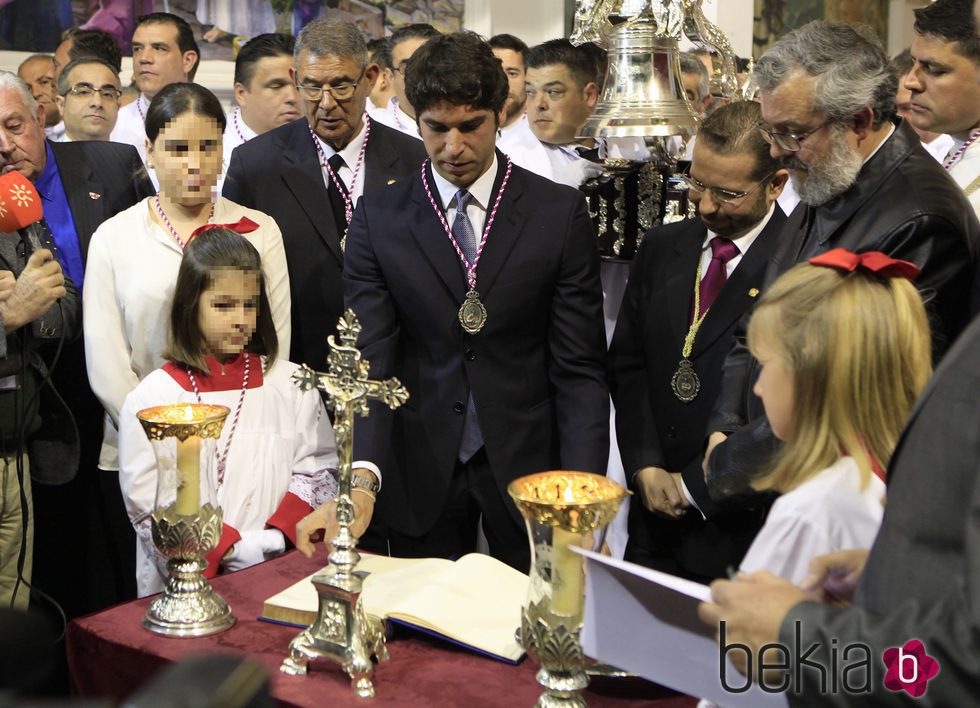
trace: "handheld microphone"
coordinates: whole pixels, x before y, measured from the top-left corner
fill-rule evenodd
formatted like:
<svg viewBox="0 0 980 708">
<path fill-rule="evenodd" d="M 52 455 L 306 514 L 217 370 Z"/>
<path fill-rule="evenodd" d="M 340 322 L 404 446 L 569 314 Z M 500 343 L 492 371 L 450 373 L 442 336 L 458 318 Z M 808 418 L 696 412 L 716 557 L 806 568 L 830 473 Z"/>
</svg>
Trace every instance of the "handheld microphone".
<svg viewBox="0 0 980 708">
<path fill-rule="evenodd" d="M 43 209 L 40 196 L 31 182 L 18 172 L 12 171 L 0 176 L 0 231 L 11 233 L 15 232 L 19 233 L 25 245 L 28 258 L 36 249 L 45 248 L 42 237 L 44 233 L 43 227 L 39 224 L 43 217 Z"/>
</svg>

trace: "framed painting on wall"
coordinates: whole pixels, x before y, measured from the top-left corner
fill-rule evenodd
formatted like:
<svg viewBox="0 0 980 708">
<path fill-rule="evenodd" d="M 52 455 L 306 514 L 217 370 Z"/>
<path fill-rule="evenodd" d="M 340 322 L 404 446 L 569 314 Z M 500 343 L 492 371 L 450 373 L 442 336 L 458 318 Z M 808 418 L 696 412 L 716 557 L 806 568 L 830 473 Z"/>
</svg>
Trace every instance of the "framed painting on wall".
<svg viewBox="0 0 980 708">
<path fill-rule="evenodd" d="M 786 33 L 811 21 L 823 19 L 870 26 L 878 36 L 883 45 L 887 47 L 888 11 L 888 0 L 755 0 L 753 36 L 753 56 L 757 59 L 778 39 Z"/>
</svg>

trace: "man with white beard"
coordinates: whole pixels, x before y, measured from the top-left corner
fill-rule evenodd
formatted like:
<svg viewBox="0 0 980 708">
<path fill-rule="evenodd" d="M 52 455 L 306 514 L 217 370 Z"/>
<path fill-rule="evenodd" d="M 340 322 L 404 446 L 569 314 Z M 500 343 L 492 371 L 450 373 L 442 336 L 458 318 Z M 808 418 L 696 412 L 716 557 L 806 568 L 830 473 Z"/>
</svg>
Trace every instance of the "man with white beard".
<svg viewBox="0 0 980 708">
<path fill-rule="evenodd" d="M 971 298 L 980 241 L 980 226 L 962 191 L 924 149 L 911 127 L 895 120 L 897 79 L 879 42 L 845 23 L 813 22 L 784 36 L 759 59 L 753 78 L 760 90 L 763 134 L 770 143 L 771 153 L 787 170 L 804 205 L 790 218 L 770 261 L 765 281 L 767 285 L 794 265 L 837 247 L 857 252 L 876 251 L 914 263 L 922 271 L 915 284 L 923 295 L 932 326 L 934 358 L 938 360 L 977 310 Z M 748 491 L 752 474 L 764 468 L 775 443 L 758 399 L 748 395 L 756 364 L 744 344 L 736 344 L 726 360 L 722 391 L 709 424 L 705 487 L 689 489 L 701 510 L 710 516 L 722 504 Z"/>
</svg>

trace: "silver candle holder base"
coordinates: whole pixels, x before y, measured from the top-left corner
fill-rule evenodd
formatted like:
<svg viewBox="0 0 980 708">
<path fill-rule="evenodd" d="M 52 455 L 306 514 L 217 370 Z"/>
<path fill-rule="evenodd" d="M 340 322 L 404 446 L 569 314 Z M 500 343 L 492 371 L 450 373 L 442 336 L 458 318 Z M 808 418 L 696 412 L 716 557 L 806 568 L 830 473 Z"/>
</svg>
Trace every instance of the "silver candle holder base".
<svg viewBox="0 0 980 708">
<path fill-rule="evenodd" d="M 203 574 L 207 564 L 204 558 L 217 544 L 222 530 L 222 510 L 205 503 L 197 515 L 189 516 L 176 515 L 172 506 L 160 514 L 154 513 L 150 519 L 154 543 L 161 552 L 168 557 L 168 577 L 164 592 L 151 603 L 142 621 L 142 626 L 157 634 L 173 637 L 197 637 L 210 635 L 227 629 L 235 623 L 235 618 L 227 604 L 213 589 Z"/>
</svg>

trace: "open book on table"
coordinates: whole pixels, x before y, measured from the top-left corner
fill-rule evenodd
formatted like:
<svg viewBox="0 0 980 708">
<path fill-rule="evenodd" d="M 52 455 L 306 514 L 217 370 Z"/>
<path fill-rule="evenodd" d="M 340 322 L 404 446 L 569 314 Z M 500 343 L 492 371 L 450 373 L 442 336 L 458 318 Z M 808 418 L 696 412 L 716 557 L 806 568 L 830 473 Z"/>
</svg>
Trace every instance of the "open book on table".
<svg viewBox="0 0 980 708">
<path fill-rule="evenodd" d="M 364 611 L 432 634 L 506 662 L 517 663 L 524 653 L 514 637 L 520 625 L 521 609 L 527 595 L 529 580 L 528 576 L 487 555 L 472 553 L 454 561 L 433 558 L 409 559 L 370 555 L 363 555 L 356 570 L 369 573 L 364 582 L 361 598 Z M 266 600 L 259 619 L 305 627 L 314 622 L 319 602 L 310 575 Z"/>
</svg>

